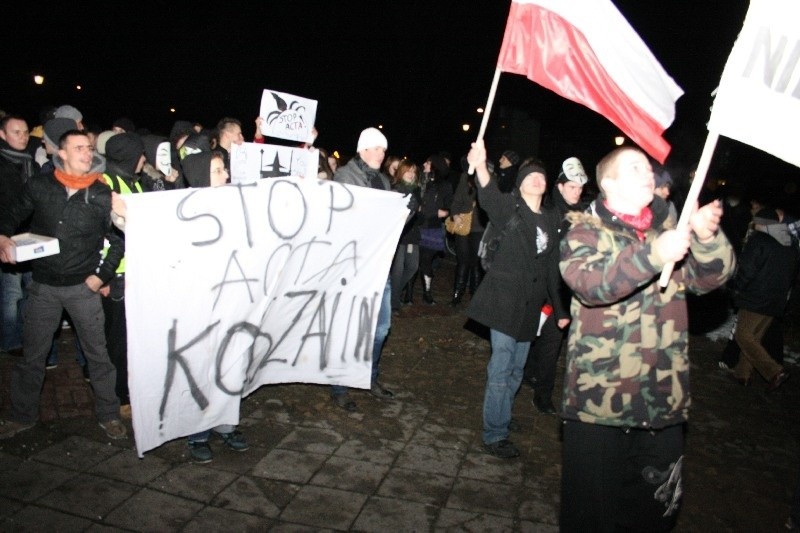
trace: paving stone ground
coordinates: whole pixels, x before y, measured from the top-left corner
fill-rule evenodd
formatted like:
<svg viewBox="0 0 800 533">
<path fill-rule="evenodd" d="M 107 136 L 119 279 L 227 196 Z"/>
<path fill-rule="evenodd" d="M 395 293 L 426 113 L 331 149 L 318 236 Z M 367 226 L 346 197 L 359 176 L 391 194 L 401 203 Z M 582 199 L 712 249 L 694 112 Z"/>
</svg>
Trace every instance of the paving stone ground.
<svg viewBox="0 0 800 533">
<path fill-rule="evenodd" d="M 522 531 L 557 532 L 561 460 L 560 423 L 557 417 L 538 414 L 531 406 L 532 391 L 523 385 L 513 409 L 524 430 L 512 437 L 523 453 L 517 460 L 503 461 L 482 453 L 480 436 L 482 396 L 490 344 L 467 321 L 462 309 L 448 306 L 453 264 L 444 260 L 433 283 L 438 304 L 430 307 L 418 301 L 395 317 L 381 366 L 384 383 L 398 393 L 395 401 L 378 401 L 362 391 L 352 392 L 359 411 L 348 414 L 331 404 L 326 386 L 291 384 L 262 387 L 243 401 L 241 427 L 252 447 L 244 453 L 234 453 L 213 437 L 214 461 L 203 465 L 191 463 L 184 438 L 171 441 L 137 459 L 133 440 L 109 441 L 92 416 L 92 391 L 74 360 L 72 331 L 63 331 L 59 367 L 46 373 L 40 425 L 0 445 L 0 531 Z M 800 469 L 800 369 L 793 365 L 794 376 L 777 393 L 765 394 L 763 381 L 744 388 L 732 382 L 716 364 L 724 343 L 696 334 L 691 339 L 693 403 L 687 437 L 683 508 L 676 531 L 779 531 L 788 515 L 789 499 Z M 0 355 L 0 413 L 8 413 L 11 355 Z M 694 301 L 692 313 L 708 315 L 710 302 Z"/>
</svg>

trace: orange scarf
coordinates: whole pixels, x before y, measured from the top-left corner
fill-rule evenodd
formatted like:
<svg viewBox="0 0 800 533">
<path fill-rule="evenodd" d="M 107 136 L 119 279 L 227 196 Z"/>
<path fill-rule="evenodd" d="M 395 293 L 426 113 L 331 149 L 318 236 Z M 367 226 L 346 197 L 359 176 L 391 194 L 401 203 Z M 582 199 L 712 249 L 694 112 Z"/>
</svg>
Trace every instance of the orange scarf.
<svg viewBox="0 0 800 533">
<path fill-rule="evenodd" d="M 96 181 L 104 183 L 103 177 L 102 173 L 92 173 L 81 176 L 77 176 L 71 175 L 59 169 L 55 169 L 54 174 L 57 180 L 66 187 L 72 189 L 83 189 L 87 188 Z"/>
</svg>

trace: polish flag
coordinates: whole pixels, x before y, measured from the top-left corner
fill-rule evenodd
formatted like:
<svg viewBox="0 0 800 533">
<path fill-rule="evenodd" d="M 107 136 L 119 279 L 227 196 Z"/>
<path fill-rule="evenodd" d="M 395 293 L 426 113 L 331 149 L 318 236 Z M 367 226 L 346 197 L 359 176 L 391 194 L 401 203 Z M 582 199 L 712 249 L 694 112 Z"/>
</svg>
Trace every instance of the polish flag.
<svg viewBox="0 0 800 533">
<path fill-rule="evenodd" d="M 671 147 L 661 136 L 674 120 L 676 101 L 684 92 L 664 70 L 645 44 L 610 0 L 513 0 L 498 61 L 498 69 L 505 72 L 520 74 L 566 98 L 581 104 L 601 114 L 617 126 L 647 153 L 663 164 Z"/>
</svg>

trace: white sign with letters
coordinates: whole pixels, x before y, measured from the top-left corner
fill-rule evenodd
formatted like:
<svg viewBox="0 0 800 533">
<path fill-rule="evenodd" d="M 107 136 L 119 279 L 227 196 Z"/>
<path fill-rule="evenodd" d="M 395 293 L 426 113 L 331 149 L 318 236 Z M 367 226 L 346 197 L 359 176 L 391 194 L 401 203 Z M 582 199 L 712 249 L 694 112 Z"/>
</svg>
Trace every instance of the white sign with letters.
<svg viewBox="0 0 800 533">
<path fill-rule="evenodd" d="M 158 192 L 126 196 L 126 306 L 128 326 L 128 369 L 136 444 L 139 455 L 167 441 L 221 425 L 239 423 L 239 400 L 265 384 L 296 382 L 343 385 L 361 388 L 370 387 L 371 351 L 381 298 L 398 238 L 407 215 L 406 200 L 399 194 L 314 179 L 276 178 L 243 185 Z"/>
</svg>

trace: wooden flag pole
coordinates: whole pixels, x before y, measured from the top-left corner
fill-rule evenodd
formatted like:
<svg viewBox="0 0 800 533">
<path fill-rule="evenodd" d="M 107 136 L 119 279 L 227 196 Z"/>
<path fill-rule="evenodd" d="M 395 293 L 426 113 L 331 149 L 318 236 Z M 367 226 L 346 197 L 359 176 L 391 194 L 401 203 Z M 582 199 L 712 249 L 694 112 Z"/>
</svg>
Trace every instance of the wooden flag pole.
<svg viewBox="0 0 800 533">
<path fill-rule="evenodd" d="M 501 72 L 501 68 L 496 68 L 490 90 L 484 111 L 476 142 L 483 139 L 488 122 L 496 92 Z M 468 174 L 473 175 L 475 168 L 470 164 L 468 171 Z"/>
<path fill-rule="evenodd" d="M 695 174 L 677 224 L 677 228 L 682 229 L 688 226 L 690 217 L 701 192 L 719 136 L 718 132 L 709 132 Z M 659 285 L 662 289 L 668 285 L 675 263 L 671 262 L 666 264 L 661 274 Z"/>
</svg>

